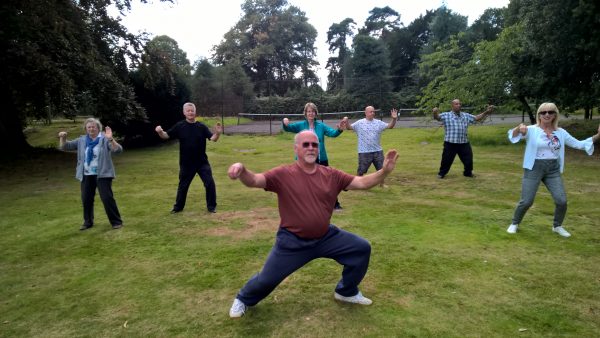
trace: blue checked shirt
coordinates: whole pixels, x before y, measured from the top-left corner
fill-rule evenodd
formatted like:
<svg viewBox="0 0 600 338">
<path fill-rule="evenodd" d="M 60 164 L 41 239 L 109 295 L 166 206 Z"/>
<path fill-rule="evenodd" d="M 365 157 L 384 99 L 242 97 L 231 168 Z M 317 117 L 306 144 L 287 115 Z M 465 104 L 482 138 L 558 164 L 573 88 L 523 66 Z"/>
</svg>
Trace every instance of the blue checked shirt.
<svg viewBox="0 0 600 338">
<path fill-rule="evenodd" d="M 462 144 L 469 142 L 467 134 L 468 125 L 475 123 L 475 116 L 471 114 L 463 112 L 460 112 L 460 115 L 455 114 L 455 113 L 451 111 L 449 112 L 440 113 L 439 117 L 443 124 L 445 129 L 445 137 L 444 141 L 451 143 L 455 143 Z"/>
</svg>

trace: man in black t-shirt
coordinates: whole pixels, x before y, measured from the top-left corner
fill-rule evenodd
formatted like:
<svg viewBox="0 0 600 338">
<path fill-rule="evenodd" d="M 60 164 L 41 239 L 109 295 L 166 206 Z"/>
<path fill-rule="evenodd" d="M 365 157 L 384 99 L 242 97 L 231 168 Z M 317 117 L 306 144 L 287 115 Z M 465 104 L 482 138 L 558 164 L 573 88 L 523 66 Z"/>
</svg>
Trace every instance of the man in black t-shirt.
<svg viewBox="0 0 600 338">
<path fill-rule="evenodd" d="M 166 132 L 158 125 L 155 130 L 162 139 L 178 139 L 180 143 L 180 161 L 179 183 L 177 192 L 176 201 L 170 213 L 176 213 L 182 211 L 185 206 L 188 189 L 195 175 L 199 175 L 205 187 L 207 208 L 210 213 L 216 212 L 216 188 L 211 169 L 206 153 L 206 139 L 216 142 L 222 132 L 222 127 L 220 123 L 216 124 L 214 132 L 211 132 L 207 126 L 200 122 L 196 121 L 196 108 L 194 104 L 188 102 L 183 105 L 183 112 L 185 120 L 178 122 Z"/>
</svg>

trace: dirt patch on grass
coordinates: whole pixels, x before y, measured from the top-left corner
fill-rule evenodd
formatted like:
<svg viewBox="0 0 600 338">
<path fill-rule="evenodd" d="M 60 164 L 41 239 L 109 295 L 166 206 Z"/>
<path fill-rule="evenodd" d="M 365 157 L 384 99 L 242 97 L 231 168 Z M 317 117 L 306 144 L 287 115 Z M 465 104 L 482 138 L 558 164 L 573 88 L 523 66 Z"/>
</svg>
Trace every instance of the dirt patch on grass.
<svg viewBox="0 0 600 338">
<path fill-rule="evenodd" d="M 217 221 L 223 225 L 206 229 L 204 233 L 210 236 L 227 236 L 236 239 L 246 239 L 251 238 L 262 232 L 274 233 L 277 229 L 279 225 L 279 216 L 276 208 L 261 208 L 247 211 L 242 211 L 220 212 L 216 214 Z M 244 227 L 232 227 L 231 223 L 243 223 Z"/>
</svg>

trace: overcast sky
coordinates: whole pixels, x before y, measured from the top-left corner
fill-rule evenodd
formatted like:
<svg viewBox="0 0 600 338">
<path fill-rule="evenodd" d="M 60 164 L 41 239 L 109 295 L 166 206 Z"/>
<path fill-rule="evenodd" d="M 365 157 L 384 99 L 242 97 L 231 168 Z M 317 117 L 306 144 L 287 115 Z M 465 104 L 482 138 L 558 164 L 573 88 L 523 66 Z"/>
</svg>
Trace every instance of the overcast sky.
<svg viewBox="0 0 600 338">
<path fill-rule="evenodd" d="M 242 0 L 220 0 L 212 1 L 190 0 L 175 0 L 173 5 L 151 0 L 147 5 L 132 0 L 132 9 L 121 22 L 132 33 L 146 31 L 153 36 L 166 35 L 177 41 L 180 48 L 186 52 L 191 63 L 202 57 L 211 58 L 213 46 L 221 42 L 225 33 L 240 20 Z M 437 9 L 445 1 L 437 0 L 389 0 L 385 1 L 375 0 L 288 0 L 289 4 L 297 6 L 303 11 L 311 24 L 317 29 L 318 35 L 315 45 L 317 49 L 317 59 L 320 63 L 317 72 L 324 87 L 327 72 L 324 68 L 329 57 L 326 35 L 330 25 L 351 17 L 361 28 L 373 7 L 383 7 L 388 6 L 400 14 L 402 24 L 407 25 L 428 10 Z M 486 8 L 505 7 L 510 0 L 445 0 L 446 6 L 454 12 L 468 17 L 469 25 L 481 15 Z"/>
</svg>

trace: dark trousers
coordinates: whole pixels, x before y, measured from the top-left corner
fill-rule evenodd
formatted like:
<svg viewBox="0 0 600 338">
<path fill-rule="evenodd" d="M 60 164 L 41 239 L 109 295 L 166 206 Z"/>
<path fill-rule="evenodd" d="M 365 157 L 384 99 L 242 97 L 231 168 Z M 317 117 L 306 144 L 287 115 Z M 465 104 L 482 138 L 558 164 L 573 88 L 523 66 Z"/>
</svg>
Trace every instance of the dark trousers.
<svg viewBox="0 0 600 338">
<path fill-rule="evenodd" d="M 203 182 L 205 189 L 207 209 L 212 210 L 216 209 L 216 186 L 212 174 L 210 164 L 202 164 L 195 166 L 180 166 L 179 179 L 179 183 L 177 191 L 176 202 L 173 207 L 174 210 L 183 210 L 185 206 L 189 187 L 195 175 L 198 174 Z"/>
<path fill-rule="evenodd" d="M 343 265 L 342 278 L 337 284 L 335 291 L 342 296 L 351 297 L 358 293 L 358 286 L 366 274 L 370 258 L 371 247 L 368 241 L 358 236 L 330 225 L 328 232 L 320 239 L 302 239 L 287 230 L 280 228 L 277 233 L 275 243 L 261 271 L 252 277 L 238 293 L 237 298 L 248 306 L 253 306 L 269 295 L 285 278 L 309 262 L 317 258 L 330 258 Z"/>
<path fill-rule="evenodd" d="M 456 143 L 444 142 L 442 157 L 441 163 L 438 175 L 445 176 L 449 171 L 456 155 L 458 155 L 464 166 L 463 176 L 472 176 L 473 166 L 473 156 L 472 149 L 469 143 Z"/>
<path fill-rule="evenodd" d="M 316 163 L 327 167 L 328 166 L 328 161 L 326 160 L 320 161 L 322 160 L 317 160 Z M 339 208 L 341 206 L 339 202 L 338 198 L 336 198 L 336 202 L 335 203 L 334 208 Z"/>
<path fill-rule="evenodd" d="M 90 226 L 94 224 L 94 203 L 96 188 L 97 188 L 107 216 L 111 225 L 119 225 L 123 223 L 112 191 L 112 178 L 98 178 L 97 175 L 84 175 L 81 184 L 81 196 L 83 207 L 83 212 L 84 224 Z"/>
</svg>

